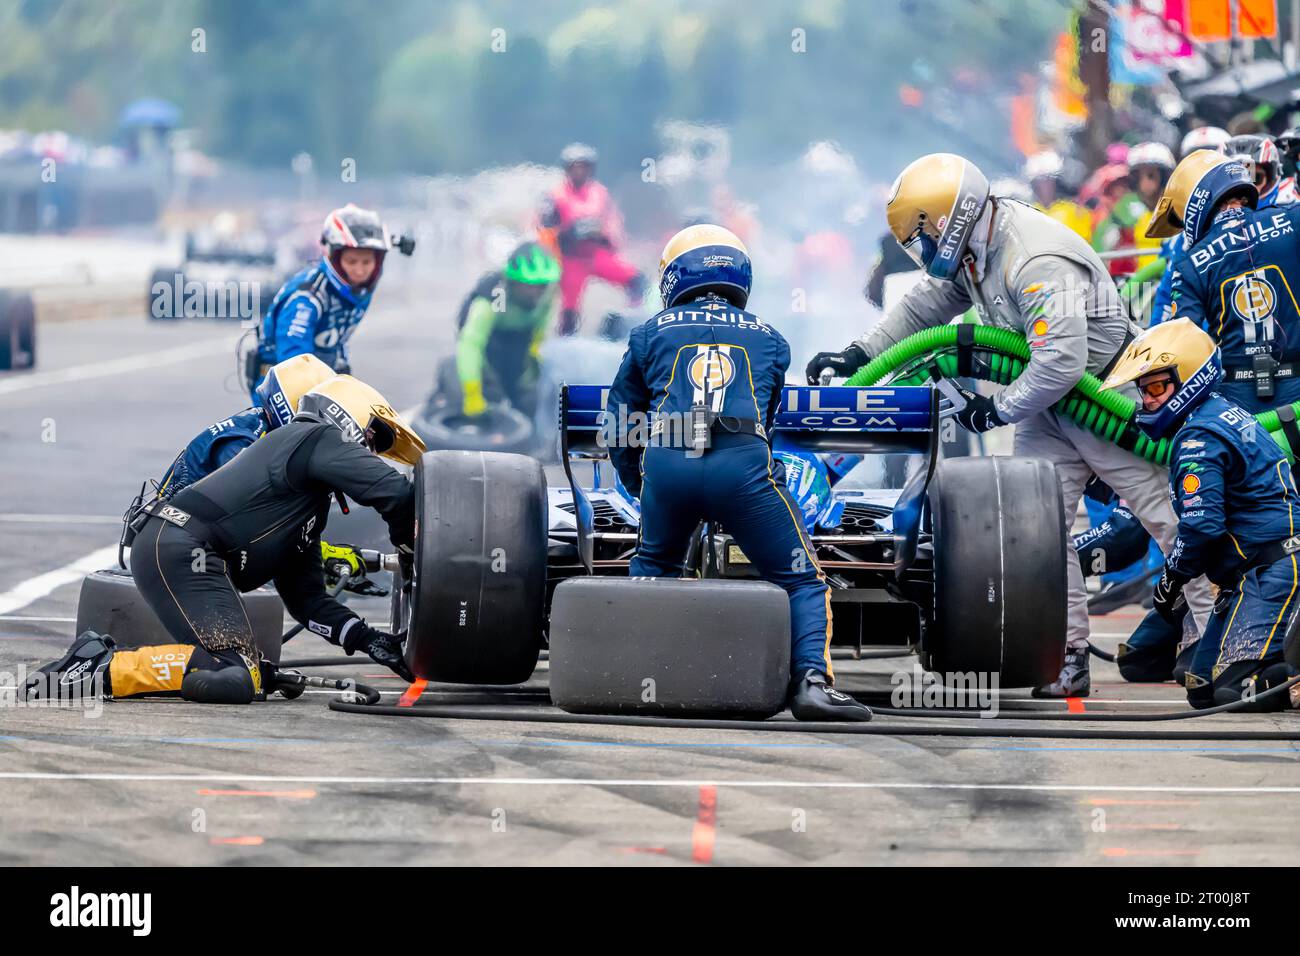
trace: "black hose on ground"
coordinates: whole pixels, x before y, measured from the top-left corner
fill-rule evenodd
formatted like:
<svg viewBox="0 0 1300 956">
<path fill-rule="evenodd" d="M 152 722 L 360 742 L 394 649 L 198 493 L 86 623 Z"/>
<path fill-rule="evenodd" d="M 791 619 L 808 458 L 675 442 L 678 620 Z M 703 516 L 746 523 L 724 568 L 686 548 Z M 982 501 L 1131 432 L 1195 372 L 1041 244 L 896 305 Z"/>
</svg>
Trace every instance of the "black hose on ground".
<svg viewBox="0 0 1300 956">
<path fill-rule="evenodd" d="M 1137 731 L 1095 728 L 1046 728 L 989 726 L 995 720 L 1047 720 L 1070 723 L 1107 721 L 1120 722 L 1143 722 L 1183 720 L 1241 711 L 1277 695 L 1285 694 L 1300 681 L 1300 675 L 1251 698 L 1201 710 L 1142 714 L 1076 714 L 1026 713 L 990 718 L 970 710 L 877 708 L 878 715 L 975 720 L 973 725 L 922 726 L 903 723 L 802 722 L 791 719 L 744 720 L 674 718 L 631 715 L 581 715 L 522 707 L 435 705 L 396 706 L 355 704 L 331 699 L 329 709 L 339 712 L 391 716 L 610 726 L 630 726 L 795 733 L 819 733 L 891 736 L 1017 737 L 1073 739 L 1257 741 L 1267 740 L 1300 741 L 1300 730 L 1214 730 L 1183 732 L 1160 730 Z"/>
</svg>

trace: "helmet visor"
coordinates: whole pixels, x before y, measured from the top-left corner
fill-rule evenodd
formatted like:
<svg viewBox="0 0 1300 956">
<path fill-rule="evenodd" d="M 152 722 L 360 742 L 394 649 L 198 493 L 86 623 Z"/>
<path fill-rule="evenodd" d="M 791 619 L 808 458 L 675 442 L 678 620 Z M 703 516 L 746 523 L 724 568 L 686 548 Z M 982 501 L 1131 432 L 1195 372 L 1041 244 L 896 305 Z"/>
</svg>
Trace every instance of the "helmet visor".
<svg viewBox="0 0 1300 956">
<path fill-rule="evenodd" d="M 938 243 L 936 239 L 925 232 L 924 223 L 920 223 L 909 239 L 901 244 L 903 249 L 917 264 L 921 269 L 926 269 L 934 259 L 938 250 Z"/>
</svg>

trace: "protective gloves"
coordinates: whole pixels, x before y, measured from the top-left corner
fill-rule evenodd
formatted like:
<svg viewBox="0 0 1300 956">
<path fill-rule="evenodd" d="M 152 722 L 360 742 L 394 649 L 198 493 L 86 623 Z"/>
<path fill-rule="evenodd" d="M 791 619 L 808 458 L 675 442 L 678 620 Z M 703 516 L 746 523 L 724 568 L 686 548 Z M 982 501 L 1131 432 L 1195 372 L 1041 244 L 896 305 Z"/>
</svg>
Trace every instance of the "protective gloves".
<svg viewBox="0 0 1300 956">
<path fill-rule="evenodd" d="M 463 388 L 463 414 L 468 417 L 476 417 L 483 414 L 487 411 L 487 404 L 484 398 L 482 384 L 481 382 L 473 381 L 464 383 Z"/>
<path fill-rule="evenodd" d="M 811 359 L 806 368 L 806 380 L 809 385 L 819 385 L 822 368 L 830 368 L 836 376 L 846 378 L 868 364 L 870 356 L 855 342 L 840 352 L 819 352 Z"/>
<path fill-rule="evenodd" d="M 960 410 L 954 416 L 962 427 L 973 433 L 982 433 L 1007 424 L 1000 416 L 993 399 L 961 387 L 957 387 L 967 404 Z"/>
<path fill-rule="evenodd" d="M 406 638 L 406 632 L 393 634 L 373 628 L 363 620 L 358 619 L 347 631 L 342 647 L 350 657 L 356 650 L 364 650 L 374 662 L 386 667 L 398 676 L 409 683 L 416 680 L 404 661 L 404 645 Z"/>
<path fill-rule="evenodd" d="M 1187 610 L 1183 589 L 1189 578 L 1173 570 L 1166 563 L 1153 590 L 1153 607 L 1167 622 L 1176 623 L 1181 621 Z"/>
</svg>

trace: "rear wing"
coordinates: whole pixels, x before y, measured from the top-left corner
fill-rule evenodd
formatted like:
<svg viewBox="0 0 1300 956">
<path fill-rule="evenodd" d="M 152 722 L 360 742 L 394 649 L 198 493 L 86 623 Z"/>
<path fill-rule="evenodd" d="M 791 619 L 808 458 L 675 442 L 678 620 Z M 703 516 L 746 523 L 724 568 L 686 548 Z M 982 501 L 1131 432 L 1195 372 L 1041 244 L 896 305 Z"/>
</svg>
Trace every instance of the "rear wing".
<svg viewBox="0 0 1300 956">
<path fill-rule="evenodd" d="M 869 387 L 827 386 L 785 386 L 771 436 L 785 447 L 814 452 L 857 454 L 909 454 L 925 456 L 923 466 L 915 471 L 899 497 L 893 523 L 901 538 L 896 555 L 896 571 L 906 567 L 914 557 L 924 494 L 934 470 L 939 438 L 939 393 L 931 386 Z M 604 424 L 609 385 L 561 385 L 559 411 L 561 458 L 574 500 L 579 557 L 590 573 L 593 566 L 593 510 L 589 499 L 573 476 L 572 461 L 608 459 Z"/>
</svg>

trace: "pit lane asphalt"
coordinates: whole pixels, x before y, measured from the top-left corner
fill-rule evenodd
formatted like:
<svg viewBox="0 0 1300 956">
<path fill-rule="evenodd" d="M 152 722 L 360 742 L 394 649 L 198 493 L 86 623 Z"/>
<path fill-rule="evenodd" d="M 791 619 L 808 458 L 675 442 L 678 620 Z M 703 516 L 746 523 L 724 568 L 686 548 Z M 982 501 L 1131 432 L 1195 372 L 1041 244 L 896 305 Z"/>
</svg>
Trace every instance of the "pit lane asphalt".
<svg viewBox="0 0 1300 956">
<path fill-rule="evenodd" d="M 168 701 L 109 702 L 98 717 L 75 711 L 0 706 L 0 863 L 125 864 L 585 863 L 606 865 L 868 863 L 1290 864 L 1297 846 L 1288 821 L 1300 798 L 1295 744 L 854 737 L 510 724 L 355 716 L 327 711 L 323 692 L 294 701 L 219 709 Z M 139 317 L 42 328 L 40 373 L 86 366 L 76 380 L 5 391 L 18 376 L 0 376 L 0 595 L 117 541 L 117 517 L 145 475 L 155 475 L 198 429 L 244 404 L 232 385 L 234 328 L 204 324 L 150 325 Z M 356 369 L 403 409 L 425 397 L 437 352 L 449 347 L 454 293 L 428 308 L 381 297 L 355 340 Z M 0 671 L 45 663 L 70 640 L 78 585 L 74 581 L 0 616 Z M 1094 692 L 1086 708 L 1168 709 L 1182 705 L 1175 687 L 1121 684 L 1113 665 L 1094 661 Z M 889 689 L 891 672 L 912 666 L 905 660 L 837 664 L 843 687 Z M 355 658 L 317 673 L 356 677 L 382 689 L 391 704 L 405 687 Z M 1098 645 L 1111 650 L 1139 619 L 1133 608 L 1093 621 Z M 1295 727 L 1291 715 L 1209 718 L 1219 727 Z M 156 369 L 84 376 L 117 359 L 152 355 L 167 363 Z M 288 657 L 332 653 L 306 634 L 289 646 Z M 375 622 L 387 617 L 384 601 L 357 605 Z"/>
</svg>

